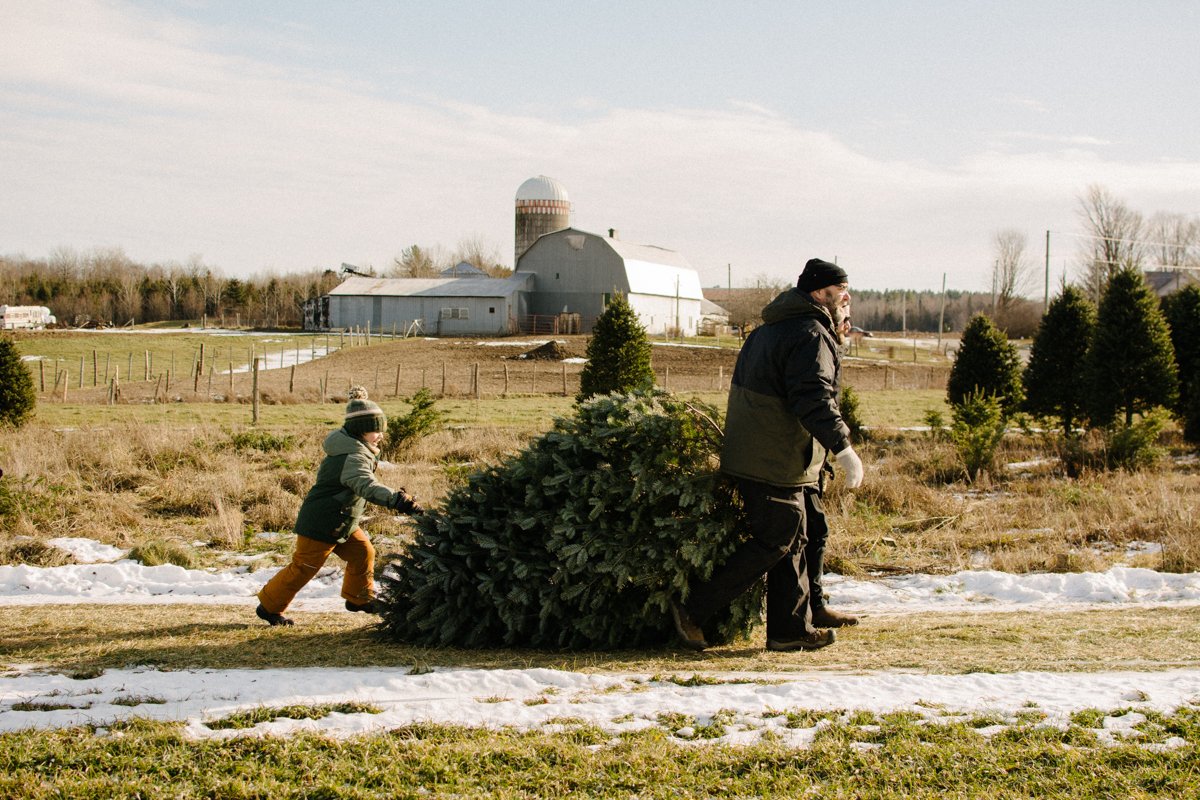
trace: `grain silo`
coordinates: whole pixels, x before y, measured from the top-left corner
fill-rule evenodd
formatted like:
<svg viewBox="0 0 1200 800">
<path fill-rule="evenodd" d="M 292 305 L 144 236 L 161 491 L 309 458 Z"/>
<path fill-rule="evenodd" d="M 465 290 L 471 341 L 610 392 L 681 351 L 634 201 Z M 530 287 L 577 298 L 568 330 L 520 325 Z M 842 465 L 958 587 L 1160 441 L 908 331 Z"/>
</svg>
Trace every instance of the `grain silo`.
<svg viewBox="0 0 1200 800">
<path fill-rule="evenodd" d="M 526 180 L 517 191 L 515 199 L 515 243 L 514 266 L 517 260 L 541 235 L 569 227 L 571 206 L 566 190 L 559 182 L 546 176 L 539 176 Z"/>
</svg>

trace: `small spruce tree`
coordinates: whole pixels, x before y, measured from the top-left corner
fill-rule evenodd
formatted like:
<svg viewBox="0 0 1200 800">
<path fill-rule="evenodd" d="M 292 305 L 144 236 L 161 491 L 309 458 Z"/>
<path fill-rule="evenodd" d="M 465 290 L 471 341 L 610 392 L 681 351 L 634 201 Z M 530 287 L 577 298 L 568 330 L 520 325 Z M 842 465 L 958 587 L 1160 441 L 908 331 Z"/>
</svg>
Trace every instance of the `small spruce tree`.
<svg viewBox="0 0 1200 800">
<path fill-rule="evenodd" d="M 953 406 L 953 422 L 950 433 L 950 437 L 971 481 L 977 480 L 983 472 L 994 473 L 997 452 L 1005 432 L 1005 422 L 1000 400 L 997 396 L 987 394 L 982 391 L 975 391 Z"/>
<path fill-rule="evenodd" d="M 1126 428 L 1133 424 L 1134 415 L 1158 406 L 1173 407 L 1178 391 L 1178 376 L 1168 326 L 1155 296 L 1138 269 L 1124 267 L 1113 274 L 1104 291 L 1098 310 L 1095 332 L 1086 356 L 1085 365 L 1089 417 L 1094 425 L 1102 427 L 1111 424 L 1121 412 Z"/>
<path fill-rule="evenodd" d="M 623 295 L 617 294 L 608 304 L 603 313 L 598 317 L 586 350 L 587 363 L 581 373 L 581 388 L 576 400 L 581 402 L 592 396 L 648 389 L 654 385 L 654 375 L 651 365 L 651 348 L 644 328 Z"/>
<path fill-rule="evenodd" d="M 22 360 L 15 343 L 11 338 L 3 337 L 0 341 L 0 426 L 20 427 L 32 416 L 36 403 L 36 396 L 32 377 Z"/>
<path fill-rule="evenodd" d="M 951 406 L 960 405 L 969 397 L 978 393 L 998 399 L 1005 417 L 1018 410 L 1023 399 L 1020 364 L 1015 348 L 1004 333 L 996 327 L 986 315 L 976 314 L 968 323 L 963 333 L 958 354 L 952 367 L 947 384 L 947 399 Z"/>
<path fill-rule="evenodd" d="M 1191 442 L 1200 442 L 1200 287 L 1193 285 L 1169 295 L 1162 300 L 1162 308 L 1169 327 L 1179 378 L 1179 396 L 1175 409 L 1183 421 L 1183 431 L 1185 439 Z"/>
<path fill-rule="evenodd" d="M 1084 359 L 1094 331 L 1096 311 L 1093 305 L 1077 287 L 1067 286 L 1050 305 L 1034 337 L 1029 362 L 1023 374 L 1025 394 L 1023 409 L 1031 414 L 1055 418 L 1061 422 L 1064 436 L 1072 437 L 1077 424 L 1083 419 L 1086 402 Z"/>
<path fill-rule="evenodd" d="M 852 442 L 857 444 L 868 440 L 869 436 L 862 418 L 860 408 L 860 400 L 856 391 L 851 386 L 844 386 L 840 394 L 839 409 L 843 420 L 849 429 Z"/>
<path fill-rule="evenodd" d="M 429 389 L 422 387 L 417 393 L 404 400 L 412 407 L 407 414 L 389 419 L 386 435 L 381 448 L 381 454 L 386 457 L 392 457 L 409 448 L 423 437 L 439 429 L 444 419 L 442 412 L 435 408 L 436 401 Z"/>
</svg>

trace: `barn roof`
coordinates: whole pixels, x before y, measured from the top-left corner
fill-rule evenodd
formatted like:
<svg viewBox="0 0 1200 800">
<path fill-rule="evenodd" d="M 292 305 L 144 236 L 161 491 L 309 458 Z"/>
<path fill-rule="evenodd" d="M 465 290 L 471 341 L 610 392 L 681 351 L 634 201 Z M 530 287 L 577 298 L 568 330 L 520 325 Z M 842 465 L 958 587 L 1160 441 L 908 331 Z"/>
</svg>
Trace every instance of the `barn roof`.
<svg viewBox="0 0 1200 800">
<path fill-rule="evenodd" d="M 607 237 L 573 228 L 565 229 L 545 234 L 540 237 L 573 236 L 583 235 L 598 240 L 615 252 L 623 262 L 631 293 L 673 297 L 677 295 L 682 299 L 697 300 L 703 299 L 699 275 L 682 254 L 659 246 L 629 243 L 613 237 Z"/>
<path fill-rule="evenodd" d="M 361 296 L 366 295 L 387 296 L 466 297 L 507 297 L 518 291 L 528 290 L 532 276 L 524 274 L 515 274 L 507 278 L 473 277 L 445 278 L 380 278 L 350 277 L 328 292 L 332 296 Z"/>
</svg>

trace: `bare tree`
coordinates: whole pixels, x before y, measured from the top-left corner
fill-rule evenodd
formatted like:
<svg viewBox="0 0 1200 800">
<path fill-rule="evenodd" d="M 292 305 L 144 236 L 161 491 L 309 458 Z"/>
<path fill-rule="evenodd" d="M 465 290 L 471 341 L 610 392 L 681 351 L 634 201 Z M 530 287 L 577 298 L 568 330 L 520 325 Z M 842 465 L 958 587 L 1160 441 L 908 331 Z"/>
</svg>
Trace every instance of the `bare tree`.
<svg viewBox="0 0 1200 800">
<path fill-rule="evenodd" d="M 80 264 L 80 257 L 76 251 L 68 247 L 58 247 L 50 252 L 48 259 L 48 265 L 51 275 L 64 282 L 78 279 L 81 275 Z"/>
<path fill-rule="evenodd" d="M 992 283 L 997 313 L 1002 313 L 1011 308 L 1014 302 L 1028 292 L 1032 273 L 1032 266 L 1026 254 L 1027 238 L 1024 233 L 1013 229 L 1006 229 L 997 232 L 994 237 L 995 259 L 993 266 Z"/>
<path fill-rule="evenodd" d="M 1148 246 L 1150 250 L 1149 258 L 1153 266 L 1165 268 L 1194 267 L 1200 264 L 1200 220 L 1179 213 L 1159 212 L 1150 218 L 1147 224 L 1147 234 L 1152 241 Z"/>
<path fill-rule="evenodd" d="M 392 266 L 387 273 L 390 277 L 411 278 L 426 278 L 437 277 L 440 273 L 443 259 L 439 257 L 438 247 L 430 248 L 423 248 L 418 245 L 414 244 L 402 251 L 401 255 L 394 258 Z"/>
<path fill-rule="evenodd" d="M 492 243 L 487 243 L 479 236 L 473 236 L 462 239 L 453 252 L 450 261 L 452 265 L 464 262 L 471 264 L 477 268 L 494 277 L 504 277 L 511 274 L 513 270 L 500 264 L 500 249 Z"/>
<path fill-rule="evenodd" d="M 1141 241 L 1144 225 L 1142 214 L 1131 209 L 1099 185 L 1092 185 L 1080 200 L 1080 215 L 1090 238 L 1084 245 L 1082 256 L 1085 288 L 1092 300 L 1098 302 L 1109 277 L 1121 268 L 1141 269 L 1145 256 L 1145 244 Z"/>
<path fill-rule="evenodd" d="M 790 284 L 769 276 L 759 274 L 756 278 L 754 287 L 740 290 L 722 302 L 722 306 L 728 312 L 730 324 L 744 331 L 757 327 L 762 321 L 761 313 L 764 308 L 781 293 L 790 288 Z"/>
</svg>

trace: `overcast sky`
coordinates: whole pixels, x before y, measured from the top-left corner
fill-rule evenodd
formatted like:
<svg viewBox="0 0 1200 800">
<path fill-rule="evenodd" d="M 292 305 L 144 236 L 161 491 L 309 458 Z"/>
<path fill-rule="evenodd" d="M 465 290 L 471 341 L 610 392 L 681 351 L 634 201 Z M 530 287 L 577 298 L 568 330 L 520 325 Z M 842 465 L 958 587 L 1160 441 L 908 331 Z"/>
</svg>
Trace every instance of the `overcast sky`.
<svg viewBox="0 0 1200 800">
<path fill-rule="evenodd" d="M 279 274 L 349 263 L 385 269 L 404 248 L 480 241 L 512 265 L 514 192 L 526 178 L 545 173 L 567 187 L 577 228 L 678 250 L 698 269 L 704 286 L 793 279 L 808 257 L 837 258 L 858 288 L 940 288 L 989 289 L 994 233 L 1009 227 L 1027 234 L 1029 258 L 1040 276 L 1050 229 L 1052 282 L 1073 266 L 1080 242 L 1079 197 L 1095 183 L 1147 216 L 1161 210 L 1200 216 L 1200 7 L 1195 2 L 727 2 L 397 2 L 0 0 L 0 254 L 45 257 L 57 249 L 121 248 L 139 262 L 182 262 L 194 256 L 232 276 Z"/>
</svg>

